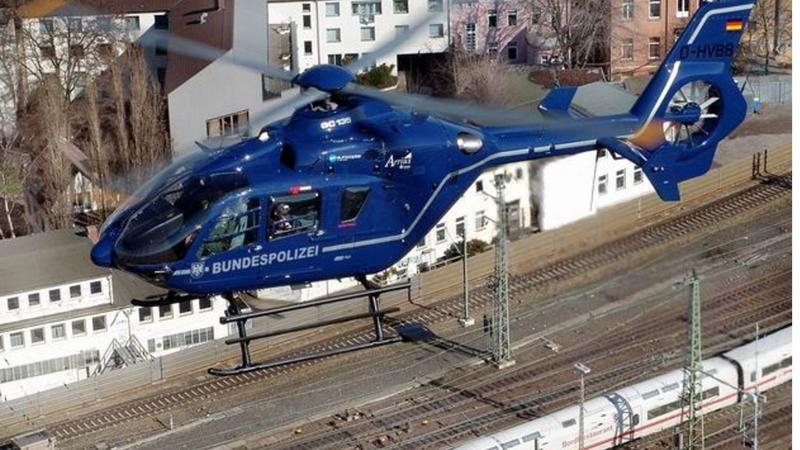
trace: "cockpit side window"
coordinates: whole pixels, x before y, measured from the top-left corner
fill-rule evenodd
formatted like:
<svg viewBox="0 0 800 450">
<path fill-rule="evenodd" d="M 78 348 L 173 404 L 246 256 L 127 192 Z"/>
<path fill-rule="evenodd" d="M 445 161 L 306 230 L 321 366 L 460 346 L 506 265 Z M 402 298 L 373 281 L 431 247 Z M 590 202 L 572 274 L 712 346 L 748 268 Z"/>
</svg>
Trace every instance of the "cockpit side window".
<svg viewBox="0 0 800 450">
<path fill-rule="evenodd" d="M 316 191 L 297 194 L 271 197 L 271 204 L 269 218 L 269 238 L 273 239 L 303 232 L 311 232 L 317 230 L 319 226 L 320 206 L 320 194 Z"/>
<path fill-rule="evenodd" d="M 358 216 L 365 203 L 370 191 L 370 188 L 366 186 L 353 186 L 345 188 L 342 194 L 340 217 L 340 222 L 349 222 L 355 220 Z"/>
<path fill-rule="evenodd" d="M 253 243 L 257 241 L 261 215 L 261 201 L 257 198 L 238 197 L 226 206 L 214 225 L 200 250 L 198 256 L 202 258 L 228 251 Z"/>
</svg>

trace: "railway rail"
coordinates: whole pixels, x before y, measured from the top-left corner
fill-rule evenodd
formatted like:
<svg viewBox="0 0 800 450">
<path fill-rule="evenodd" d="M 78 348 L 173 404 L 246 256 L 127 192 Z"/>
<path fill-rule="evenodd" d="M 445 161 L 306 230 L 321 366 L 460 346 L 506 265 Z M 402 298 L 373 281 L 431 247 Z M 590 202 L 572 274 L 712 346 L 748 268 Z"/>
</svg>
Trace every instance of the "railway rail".
<svg viewBox="0 0 800 450">
<path fill-rule="evenodd" d="M 756 185 L 711 203 L 679 217 L 673 218 L 598 247 L 583 254 L 562 260 L 524 275 L 517 275 L 512 278 L 510 285 L 512 296 L 517 297 L 549 282 L 580 274 L 617 261 L 633 253 L 665 244 L 670 240 L 675 239 L 733 217 L 741 213 L 787 195 L 791 177 L 791 172 L 780 177 L 781 182 Z M 62 443 L 132 420 L 165 412 L 206 398 L 210 395 L 217 395 L 277 376 L 299 366 L 294 366 L 271 369 L 260 372 L 247 373 L 234 377 L 206 380 L 190 386 L 136 400 L 83 416 L 51 425 L 46 428 Z M 416 323 L 431 324 L 456 317 L 460 310 L 460 298 L 455 296 L 400 315 L 393 323 Z M 373 338 L 369 328 L 365 327 L 327 340 L 301 352 L 334 349 L 355 343 L 363 343 Z M 487 306 L 492 294 L 485 285 L 474 292 L 473 306 L 477 309 Z M 316 362 L 305 362 L 298 367 L 311 365 Z M 288 357 L 300 352 L 293 352 L 284 356 Z"/>
<path fill-rule="evenodd" d="M 270 449 L 321 449 L 339 446 L 344 442 L 356 447 L 367 447 L 372 444 L 378 447 L 415 449 L 451 443 L 478 430 L 492 428 L 514 417 L 532 418 L 540 411 L 553 409 L 575 396 L 575 382 L 560 383 L 556 380 L 572 380 L 568 373 L 572 361 L 581 360 L 597 368 L 599 361 L 629 352 L 641 353 L 643 343 L 649 344 L 647 337 L 657 333 L 660 340 L 675 341 L 664 346 L 670 357 L 649 358 L 604 371 L 590 378 L 589 389 L 595 393 L 634 382 L 646 373 L 679 361 L 681 344 L 677 338 L 683 335 L 685 328 L 680 322 L 665 324 L 663 318 L 656 317 L 630 329 L 626 323 L 619 326 L 626 331 L 614 329 L 587 345 L 550 357 L 545 361 L 537 360 L 487 377 L 485 373 L 477 373 L 471 378 L 447 385 L 432 383 L 440 395 L 423 403 L 402 408 L 395 408 L 388 414 L 309 433 L 306 428 L 301 439 L 292 439 L 282 444 L 270 443 Z M 718 295 L 704 302 L 704 310 L 710 319 L 706 321 L 706 330 L 723 330 L 732 335 L 749 330 L 755 319 L 768 327 L 782 325 L 791 319 L 791 271 L 785 272 L 764 277 L 735 290 Z M 453 423 L 419 436 L 405 436 L 408 425 L 433 418 L 440 423 L 449 416 Z M 735 339 L 716 339 L 707 348 L 712 351 L 728 348 Z M 538 390 L 543 380 L 554 380 L 545 391 Z M 460 413 L 469 409 L 471 417 L 465 418 Z"/>
</svg>

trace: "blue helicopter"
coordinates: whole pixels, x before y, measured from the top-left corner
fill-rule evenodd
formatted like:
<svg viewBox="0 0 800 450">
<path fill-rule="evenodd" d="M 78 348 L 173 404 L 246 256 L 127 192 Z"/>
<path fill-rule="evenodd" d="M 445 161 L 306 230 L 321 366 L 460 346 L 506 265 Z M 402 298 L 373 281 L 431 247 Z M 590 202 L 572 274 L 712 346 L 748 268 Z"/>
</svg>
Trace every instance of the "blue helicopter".
<svg viewBox="0 0 800 450">
<path fill-rule="evenodd" d="M 589 118 L 573 117 L 569 107 L 577 89 L 565 87 L 553 89 L 534 112 L 506 111 L 454 101 L 373 89 L 355 83 L 354 73 L 370 62 L 360 60 L 352 67 L 320 65 L 298 74 L 254 62 L 249 66 L 271 77 L 286 80 L 302 88 L 302 93 L 285 104 L 295 110 L 289 119 L 268 124 L 257 136 L 220 150 L 206 149 L 177 160 L 150 180 L 108 218 L 90 255 L 95 264 L 131 272 L 174 292 L 199 297 L 336 278 L 365 276 L 388 268 L 410 251 L 441 218 L 484 170 L 503 164 L 605 149 L 640 166 L 659 196 L 666 201 L 679 201 L 679 182 L 707 173 L 719 142 L 744 120 L 747 104 L 731 73 L 731 64 L 755 1 L 751 0 L 723 0 L 704 4 L 692 18 L 631 110 L 624 114 Z M 194 55 L 204 52 L 190 42 L 179 50 Z M 479 126 L 481 119 L 506 121 L 506 126 Z M 701 96 L 688 97 L 686 90 L 699 91 Z"/>
</svg>

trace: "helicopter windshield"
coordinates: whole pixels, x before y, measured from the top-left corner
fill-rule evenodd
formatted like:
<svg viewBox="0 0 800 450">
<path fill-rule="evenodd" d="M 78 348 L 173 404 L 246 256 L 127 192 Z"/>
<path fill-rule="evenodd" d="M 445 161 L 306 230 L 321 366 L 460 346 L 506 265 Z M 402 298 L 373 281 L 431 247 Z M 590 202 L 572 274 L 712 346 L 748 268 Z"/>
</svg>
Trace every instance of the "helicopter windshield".
<svg viewBox="0 0 800 450">
<path fill-rule="evenodd" d="M 115 250 L 121 264 L 156 264 L 173 262 L 183 258 L 198 232 L 207 218 L 214 203 L 231 192 L 241 190 L 249 186 L 247 179 L 242 173 L 237 171 L 198 176 L 187 170 L 180 175 L 168 178 L 169 184 L 149 199 L 144 204 L 129 220 L 119 239 Z"/>
</svg>

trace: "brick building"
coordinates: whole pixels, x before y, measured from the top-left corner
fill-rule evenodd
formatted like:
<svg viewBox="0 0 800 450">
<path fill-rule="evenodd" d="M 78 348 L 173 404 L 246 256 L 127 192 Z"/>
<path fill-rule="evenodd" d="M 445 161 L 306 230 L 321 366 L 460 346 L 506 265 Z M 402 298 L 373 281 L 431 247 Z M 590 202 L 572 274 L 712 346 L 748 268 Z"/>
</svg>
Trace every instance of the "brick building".
<svg viewBox="0 0 800 450">
<path fill-rule="evenodd" d="M 620 78 L 636 75 L 646 75 L 654 73 L 662 59 L 685 27 L 690 17 L 694 14 L 702 0 L 611 0 L 612 7 L 610 41 L 610 73 L 612 78 Z"/>
</svg>

